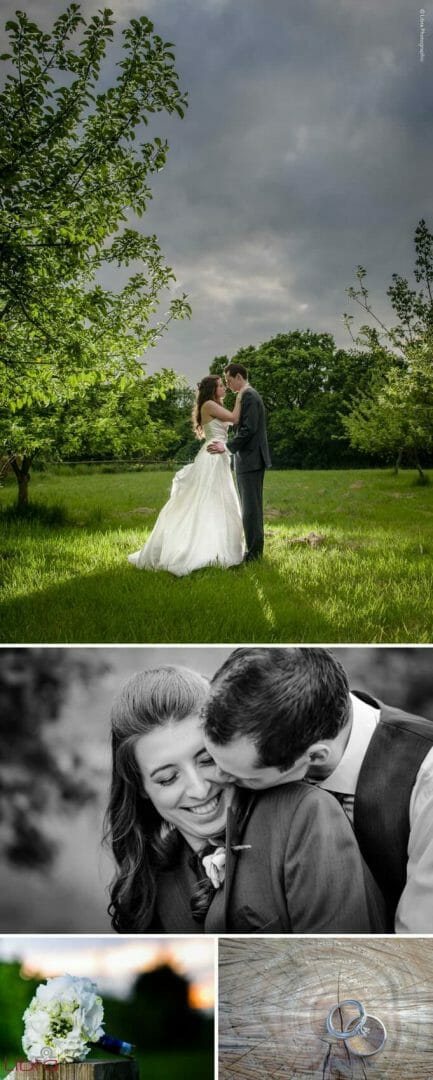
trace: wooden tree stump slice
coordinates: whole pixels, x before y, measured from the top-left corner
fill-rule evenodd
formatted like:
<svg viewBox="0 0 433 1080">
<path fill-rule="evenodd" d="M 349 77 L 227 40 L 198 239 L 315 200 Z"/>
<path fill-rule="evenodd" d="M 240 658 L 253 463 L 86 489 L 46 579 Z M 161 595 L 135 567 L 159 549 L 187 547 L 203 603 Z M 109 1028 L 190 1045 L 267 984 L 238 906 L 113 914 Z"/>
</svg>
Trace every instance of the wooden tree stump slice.
<svg viewBox="0 0 433 1080">
<path fill-rule="evenodd" d="M 219 1080 L 344 1080 L 433 1080 L 433 938 L 250 938 L 219 939 Z M 350 1052 L 351 1045 L 326 1033 L 326 1018 L 333 1005 L 350 998 L 359 999 L 369 1015 L 382 1021 L 387 1031 L 387 1041 L 376 1056 L 358 1057 Z M 369 1042 L 359 1037 L 354 1041 L 354 1049 L 378 1046 L 380 1031 L 371 1025 Z"/>
</svg>

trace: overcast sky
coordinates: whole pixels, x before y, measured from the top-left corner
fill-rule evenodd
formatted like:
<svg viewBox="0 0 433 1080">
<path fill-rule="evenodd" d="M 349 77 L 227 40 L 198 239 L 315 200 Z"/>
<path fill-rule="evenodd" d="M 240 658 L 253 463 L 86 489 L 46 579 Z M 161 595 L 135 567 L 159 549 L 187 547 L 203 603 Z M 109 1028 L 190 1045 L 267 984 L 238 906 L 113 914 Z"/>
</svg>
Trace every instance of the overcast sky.
<svg viewBox="0 0 433 1080">
<path fill-rule="evenodd" d="M 171 147 L 166 169 L 153 179 L 154 200 L 140 227 L 157 234 L 168 262 L 174 267 L 179 289 L 188 293 L 193 309 L 192 321 L 172 324 L 166 336 L 149 355 L 149 367 L 172 366 L 193 380 L 205 374 L 214 355 L 233 354 L 241 345 L 258 344 L 274 334 L 297 328 L 332 332 L 341 346 L 350 344 L 340 316 L 350 307 L 345 292 L 359 263 L 366 265 L 378 312 L 387 311 L 385 292 L 393 271 L 409 274 L 413 264 L 413 230 L 422 216 L 432 225 L 433 9 L 426 6 L 423 63 L 420 59 L 420 6 L 416 0 L 220 0 L 110 0 L 119 24 L 138 14 L 149 14 L 159 35 L 175 43 L 176 66 L 191 102 L 185 119 L 158 120 L 155 132 L 168 136 Z M 67 5 L 57 0 L 32 0 L 31 15 L 47 23 Z M 87 1 L 87 13 L 104 5 Z M 2 0 L 3 11 L 9 15 L 14 6 Z"/>
</svg>

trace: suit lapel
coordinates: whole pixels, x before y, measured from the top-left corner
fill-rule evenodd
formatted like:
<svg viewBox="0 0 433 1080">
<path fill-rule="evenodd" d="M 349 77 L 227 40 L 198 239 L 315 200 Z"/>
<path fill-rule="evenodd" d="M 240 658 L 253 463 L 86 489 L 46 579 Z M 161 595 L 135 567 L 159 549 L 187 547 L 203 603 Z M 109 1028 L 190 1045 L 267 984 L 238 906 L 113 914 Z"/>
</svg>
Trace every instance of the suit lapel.
<svg viewBox="0 0 433 1080">
<path fill-rule="evenodd" d="M 164 925 L 173 926 L 174 929 L 188 927 L 200 929 L 192 916 L 190 900 L 192 892 L 196 885 L 197 877 L 191 866 L 190 861 L 192 853 L 190 847 L 185 843 L 182 852 L 180 863 L 172 869 L 161 874 L 160 881 L 160 887 L 163 898 L 163 906 L 160 901 L 161 912 L 163 916 Z"/>
<path fill-rule="evenodd" d="M 235 849 L 237 845 L 241 844 L 244 831 L 256 801 L 257 796 L 252 792 L 245 792 L 241 789 L 237 794 L 235 801 L 228 809 L 226 827 L 226 857 L 224 886 L 217 891 L 212 901 L 212 921 L 213 929 L 227 930 L 227 920 L 230 897 L 234 881 L 239 854 Z"/>
</svg>

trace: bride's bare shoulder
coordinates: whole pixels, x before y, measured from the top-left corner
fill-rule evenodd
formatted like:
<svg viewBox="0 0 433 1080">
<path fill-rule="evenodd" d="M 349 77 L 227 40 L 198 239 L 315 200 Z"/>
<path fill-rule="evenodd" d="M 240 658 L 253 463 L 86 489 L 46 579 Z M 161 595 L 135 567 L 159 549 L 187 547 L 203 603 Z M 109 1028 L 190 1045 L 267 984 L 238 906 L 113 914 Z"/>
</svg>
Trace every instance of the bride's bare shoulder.
<svg viewBox="0 0 433 1080">
<path fill-rule="evenodd" d="M 213 399 L 209 399 L 203 403 L 201 409 L 202 415 L 207 414 L 211 416 L 216 416 L 221 408 Z"/>
</svg>

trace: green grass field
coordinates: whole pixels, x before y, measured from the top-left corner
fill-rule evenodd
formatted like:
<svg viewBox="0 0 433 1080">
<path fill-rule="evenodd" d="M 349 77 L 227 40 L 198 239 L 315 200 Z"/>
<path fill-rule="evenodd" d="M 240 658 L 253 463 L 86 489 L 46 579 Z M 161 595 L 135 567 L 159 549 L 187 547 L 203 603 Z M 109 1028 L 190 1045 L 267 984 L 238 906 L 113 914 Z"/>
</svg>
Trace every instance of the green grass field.
<svg viewBox="0 0 433 1080">
<path fill-rule="evenodd" d="M 433 520 L 433 486 L 417 487 L 415 472 L 354 471 L 269 472 L 265 483 L 266 547 L 262 562 L 227 571 L 212 567 L 179 580 L 166 572 L 138 571 L 127 563 L 126 555 L 143 544 L 170 489 L 171 474 L 166 472 L 66 474 L 39 474 L 31 480 L 31 497 L 40 507 L 53 508 L 52 519 L 17 520 L 7 514 L 16 497 L 13 482 L 0 489 L 1 581 L 0 633 L 2 643 L 246 643 L 431 642 L 433 635 L 432 586 Z M 323 538 L 317 547 L 290 541 L 314 531 Z M 61 523 L 58 503 L 65 508 L 67 519 Z"/>
</svg>

